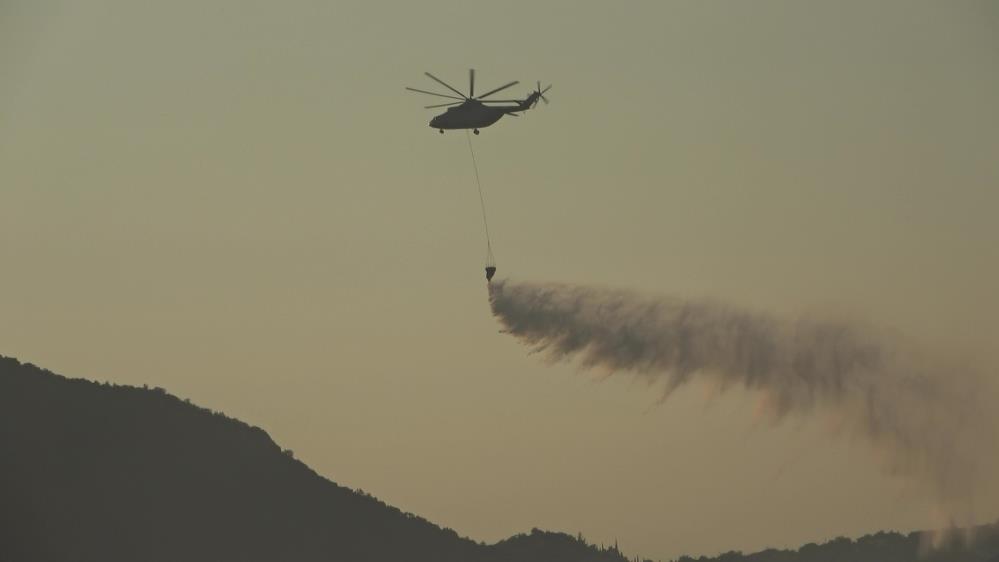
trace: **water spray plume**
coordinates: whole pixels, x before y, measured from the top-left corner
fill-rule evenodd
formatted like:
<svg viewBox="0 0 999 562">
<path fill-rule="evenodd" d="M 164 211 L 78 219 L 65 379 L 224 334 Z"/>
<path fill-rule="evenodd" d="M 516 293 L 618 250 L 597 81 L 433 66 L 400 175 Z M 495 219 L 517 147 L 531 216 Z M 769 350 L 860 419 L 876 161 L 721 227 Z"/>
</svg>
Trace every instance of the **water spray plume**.
<svg viewBox="0 0 999 562">
<path fill-rule="evenodd" d="M 628 372 L 662 385 L 664 396 L 695 379 L 724 389 L 741 388 L 762 394 L 762 402 L 775 418 L 824 412 L 842 420 L 847 430 L 864 437 L 885 458 L 887 471 L 913 478 L 957 521 L 972 523 L 974 500 L 994 480 L 996 429 L 981 380 L 970 366 L 955 367 L 936 354 L 862 325 L 811 317 L 786 320 L 714 301 L 645 296 L 626 291 L 553 283 L 531 283 L 494 280 L 489 288 L 492 311 L 508 333 L 551 361 L 576 360 L 584 369 L 601 368 L 613 373 Z"/>
</svg>

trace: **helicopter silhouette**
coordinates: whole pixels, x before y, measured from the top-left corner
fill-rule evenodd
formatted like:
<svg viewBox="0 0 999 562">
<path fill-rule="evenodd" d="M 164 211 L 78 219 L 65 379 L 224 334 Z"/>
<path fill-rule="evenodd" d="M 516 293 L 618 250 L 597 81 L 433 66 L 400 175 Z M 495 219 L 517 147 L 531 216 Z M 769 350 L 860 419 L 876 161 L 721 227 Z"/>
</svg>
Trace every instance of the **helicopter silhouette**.
<svg viewBox="0 0 999 562">
<path fill-rule="evenodd" d="M 551 84 L 542 90 L 540 81 L 536 89 L 523 100 L 486 100 L 485 98 L 520 83 L 513 81 L 478 96 L 474 95 L 475 77 L 475 69 L 469 69 L 469 92 L 467 96 L 427 71 L 425 75 L 447 88 L 458 96 L 405 87 L 407 90 L 440 97 L 458 100 L 454 102 L 425 106 L 426 109 L 449 107 L 445 112 L 431 119 L 428 126 L 438 129 L 442 135 L 445 130 L 462 129 L 473 129 L 474 134 L 479 135 L 479 129 L 492 125 L 505 115 L 519 116 L 517 112 L 522 112 L 533 108 L 539 99 L 548 104 L 549 100 L 543 95 L 551 88 Z M 495 103 L 514 104 L 497 106 L 489 105 Z"/>
</svg>

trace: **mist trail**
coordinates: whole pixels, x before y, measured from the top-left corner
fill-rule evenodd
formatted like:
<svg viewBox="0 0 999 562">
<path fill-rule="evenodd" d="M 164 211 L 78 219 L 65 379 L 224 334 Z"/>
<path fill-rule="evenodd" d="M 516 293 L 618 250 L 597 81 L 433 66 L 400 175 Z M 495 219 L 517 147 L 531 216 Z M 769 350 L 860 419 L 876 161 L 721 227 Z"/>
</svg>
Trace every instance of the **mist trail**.
<svg viewBox="0 0 999 562">
<path fill-rule="evenodd" d="M 777 418 L 823 412 L 835 415 L 848 430 L 867 439 L 883 457 L 887 471 L 916 479 L 953 522 L 972 523 L 976 497 L 994 481 L 996 437 L 990 401 L 972 367 L 951 365 L 940 356 L 896 338 L 859 325 L 808 317 L 785 320 L 715 301 L 643 296 L 632 292 L 564 284 L 516 282 L 497 279 L 489 287 L 491 308 L 506 332 L 552 361 L 576 359 L 582 367 L 604 369 L 613 373 L 628 372 L 661 384 L 666 395 L 694 379 L 711 381 L 723 389 L 740 388 L 760 393 L 769 412 Z"/>
</svg>

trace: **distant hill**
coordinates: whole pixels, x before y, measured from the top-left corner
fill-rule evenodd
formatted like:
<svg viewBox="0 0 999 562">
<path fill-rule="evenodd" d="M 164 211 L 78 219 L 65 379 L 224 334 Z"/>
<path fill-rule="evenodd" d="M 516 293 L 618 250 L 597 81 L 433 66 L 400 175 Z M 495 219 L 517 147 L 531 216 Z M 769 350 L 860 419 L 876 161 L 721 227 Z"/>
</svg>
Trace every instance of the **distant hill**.
<svg viewBox="0 0 999 562">
<path fill-rule="evenodd" d="M 342 561 L 347 562 L 630 562 L 615 548 L 597 548 L 580 538 L 536 529 L 490 545 L 478 543 L 371 497 L 328 481 L 279 448 L 263 430 L 181 400 L 158 388 L 148 389 L 71 379 L 0 355 L 0 562 L 158 562 Z M 731 552 L 715 557 L 680 557 L 680 562 L 999 562 L 999 525 L 978 527 L 977 539 L 970 548 L 959 541 L 922 554 L 919 534 L 878 533 L 855 540 L 840 538 L 791 550 L 770 549 L 751 554 Z"/>
<path fill-rule="evenodd" d="M 821 544 L 809 543 L 796 550 L 786 550 L 770 549 L 750 554 L 733 551 L 714 557 L 681 557 L 675 562 L 916 562 L 999 562 L 999 524 L 978 526 L 973 531 L 974 540 L 968 541 L 958 533 L 954 533 L 933 548 L 927 548 L 921 531 L 904 534 L 893 532 L 880 532 L 852 540 L 848 538 L 840 537 Z"/>
<path fill-rule="evenodd" d="M 0 562 L 51 561 L 213 561 L 274 561 L 549 562 L 627 562 L 615 549 L 601 549 L 564 534 L 535 531 L 490 546 L 478 543 L 412 514 L 405 513 L 366 494 L 334 484 L 281 450 L 263 430 L 181 400 L 160 389 L 135 388 L 67 378 L 11 358 L 0 357 Z"/>
</svg>

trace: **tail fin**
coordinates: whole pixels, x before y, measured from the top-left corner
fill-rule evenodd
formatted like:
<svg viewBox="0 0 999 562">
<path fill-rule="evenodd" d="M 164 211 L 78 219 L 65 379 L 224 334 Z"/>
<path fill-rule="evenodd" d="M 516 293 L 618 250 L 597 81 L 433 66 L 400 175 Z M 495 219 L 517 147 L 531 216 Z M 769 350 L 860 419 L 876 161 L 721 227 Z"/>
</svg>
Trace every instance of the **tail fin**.
<svg viewBox="0 0 999 562">
<path fill-rule="evenodd" d="M 518 106 L 517 111 L 525 111 L 532 108 L 536 104 L 540 94 L 535 91 L 530 94 L 525 100 L 521 101 Z"/>
<path fill-rule="evenodd" d="M 543 95 L 551 88 L 551 84 L 542 90 L 540 80 L 537 85 L 537 89 L 531 92 L 531 94 L 523 101 L 519 105 L 517 110 L 522 111 L 533 108 L 537 103 L 539 99 L 548 104 L 547 98 Z"/>
</svg>

